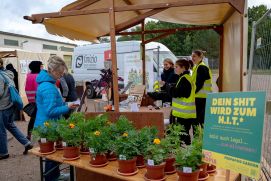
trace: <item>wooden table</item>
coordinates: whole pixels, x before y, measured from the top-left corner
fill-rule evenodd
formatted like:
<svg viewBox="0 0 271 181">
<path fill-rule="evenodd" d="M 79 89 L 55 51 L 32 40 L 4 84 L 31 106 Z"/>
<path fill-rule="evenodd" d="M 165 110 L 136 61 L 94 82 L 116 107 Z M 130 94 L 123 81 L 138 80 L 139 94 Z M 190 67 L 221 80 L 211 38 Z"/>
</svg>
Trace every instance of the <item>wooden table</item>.
<svg viewBox="0 0 271 181">
<path fill-rule="evenodd" d="M 39 153 L 39 148 L 36 147 L 29 151 L 31 153 L 39 157 L 44 158 L 62 163 L 68 164 L 76 168 L 77 171 L 80 171 L 80 174 L 76 175 L 76 180 L 79 181 L 95 180 L 96 181 L 104 181 L 108 180 L 113 181 L 125 180 L 130 181 L 144 181 L 144 175 L 146 171 L 145 167 L 144 169 L 139 169 L 139 171 L 136 175 L 132 176 L 124 176 L 118 175 L 116 171 L 117 171 L 118 166 L 117 161 L 113 161 L 108 164 L 107 166 L 99 168 L 94 168 L 89 165 L 90 157 L 89 155 L 81 155 L 80 159 L 72 161 L 65 161 L 62 159 L 63 151 L 56 151 L 55 153 L 48 155 L 43 155 Z M 225 176 L 226 171 L 224 170 L 218 169 L 216 174 L 210 176 L 207 181 L 225 181 Z M 178 177 L 176 173 L 172 175 L 167 175 L 166 178 L 167 181 L 176 181 Z M 230 181 L 235 181 L 239 174 L 236 174 L 231 172 L 230 179 Z"/>
</svg>

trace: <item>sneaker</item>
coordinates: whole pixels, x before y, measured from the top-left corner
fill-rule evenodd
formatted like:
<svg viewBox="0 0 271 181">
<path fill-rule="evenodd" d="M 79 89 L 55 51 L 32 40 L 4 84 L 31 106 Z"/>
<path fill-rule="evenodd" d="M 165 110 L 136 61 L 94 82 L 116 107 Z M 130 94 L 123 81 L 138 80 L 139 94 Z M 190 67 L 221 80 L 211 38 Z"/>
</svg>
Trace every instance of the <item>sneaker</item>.
<svg viewBox="0 0 271 181">
<path fill-rule="evenodd" d="M 29 144 L 25 147 L 25 151 L 22 153 L 25 155 L 29 152 L 27 151 L 33 148 L 33 145 L 31 144 Z"/>
<path fill-rule="evenodd" d="M 6 159 L 9 158 L 9 154 L 2 156 L 0 156 L 0 160 Z"/>
</svg>

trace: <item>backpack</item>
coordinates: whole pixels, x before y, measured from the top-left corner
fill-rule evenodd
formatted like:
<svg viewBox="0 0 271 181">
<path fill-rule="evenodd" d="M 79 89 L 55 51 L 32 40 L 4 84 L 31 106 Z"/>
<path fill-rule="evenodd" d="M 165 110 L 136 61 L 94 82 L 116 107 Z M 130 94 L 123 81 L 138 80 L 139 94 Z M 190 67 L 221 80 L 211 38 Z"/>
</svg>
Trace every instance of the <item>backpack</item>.
<svg viewBox="0 0 271 181">
<path fill-rule="evenodd" d="M 0 75 L 3 77 L 4 81 L 4 82 L 8 87 L 10 95 L 11 102 L 19 109 L 17 110 L 22 110 L 23 108 L 23 102 L 17 90 L 14 85 L 11 84 L 11 81 L 9 77 L 8 78 L 1 73 L 3 71 L 0 71 Z"/>
</svg>

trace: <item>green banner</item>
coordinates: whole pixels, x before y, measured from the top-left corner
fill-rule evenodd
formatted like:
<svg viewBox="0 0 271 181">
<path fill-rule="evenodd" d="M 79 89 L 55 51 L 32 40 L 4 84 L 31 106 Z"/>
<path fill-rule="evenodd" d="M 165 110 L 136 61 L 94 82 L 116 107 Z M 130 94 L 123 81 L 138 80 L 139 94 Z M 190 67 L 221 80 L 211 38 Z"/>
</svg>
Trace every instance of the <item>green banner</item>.
<svg viewBox="0 0 271 181">
<path fill-rule="evenodd" d="M 259 178 L 261 156 L 262 138 L 264 121 L 265 105 L 266 104 L 265 100 L 266 92 L 232 92 L 230 93 L 214 93 L 208 95 L 206 104 L 205 121 L 204 129 L 203 152 L 205 156 L 204 160 L 207 162 L 212 163 L 222 168 L 227 169 L 255 178 Z"/>
</svg>

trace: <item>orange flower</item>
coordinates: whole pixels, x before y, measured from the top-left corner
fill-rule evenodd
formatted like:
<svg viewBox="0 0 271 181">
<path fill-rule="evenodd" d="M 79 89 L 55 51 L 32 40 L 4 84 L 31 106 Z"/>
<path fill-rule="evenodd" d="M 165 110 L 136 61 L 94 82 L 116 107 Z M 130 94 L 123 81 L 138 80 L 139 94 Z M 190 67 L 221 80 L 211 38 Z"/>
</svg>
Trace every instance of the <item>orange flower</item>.
<svg viewBox="0 0 271 181">
<path fill-rule="evenodd" d="M 49 122 L 46 121 L 44 124 L 44 126 L 48 127 L 50 125 Z"/>
<path fill-rule="evenodd" d="M 73 129 L 75 126 L 75 124 L 71 123 L 69 124 L 69 128 Z"/>
<path fill-rule="evenodd" d="M 100 131 L 96 131 L 95 130 L 94 135 L 99 136 L 101 134 Z"/>
<path fill-rule="evenodd" d="M 124 132 L 122 136 L 124 137 L 128 137 L 128 133 Z"/>
<path fill-rule="evenodd" d="M 161 139 L 156 138 L 157 139 L 154 139 L 153 143 L 158 145 L 158 143 L 159 145 L 161 141 L 159 140 Z"/>
</svg>

